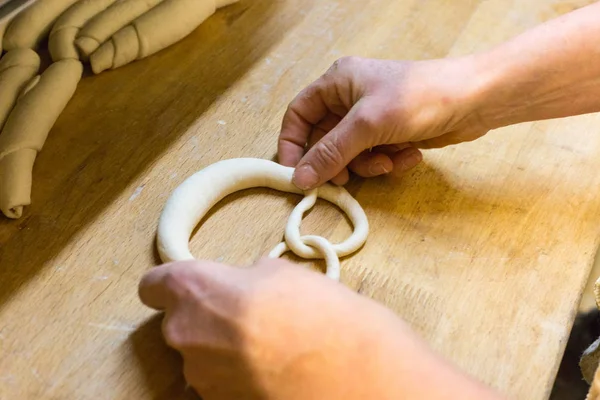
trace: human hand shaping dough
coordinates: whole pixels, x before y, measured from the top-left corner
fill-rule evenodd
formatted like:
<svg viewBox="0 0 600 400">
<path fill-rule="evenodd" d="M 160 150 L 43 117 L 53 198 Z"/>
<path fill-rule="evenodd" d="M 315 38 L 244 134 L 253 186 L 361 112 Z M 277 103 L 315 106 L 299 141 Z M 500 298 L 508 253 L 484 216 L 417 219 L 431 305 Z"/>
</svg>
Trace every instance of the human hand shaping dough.
<svg viewBox="0 0 600 400">
<path fill-rule="evenodd" d="M 489 128 L 481 119 L 477 112 L 477 99 L 476 72 L 468 60 L 439 60 L 416 62 L 392 61 L 347 57 L 339 60 L 322 76 L 298 94 L 290 104 L 285 114 L 279 139 L 279 162 L 285 165 L 297 167 L 295 182 L 301 189 L 310 189 L 330 180 L 338 184 L 345 184 L 349 177 L 348 169 L 363 177 L 371 177 L 388 173 L 400 174 L 417 165 L 423 158 L 418 148 L 438 147 L 476 139 L 485 134 Z M 309 151 L 304 156 L 306 144 Z"/>
<path fill-rule="evenodd" d="M 518 123 L 600 112 L 600 52 L 597 45 L 600 35 L 600 2 L 595 2 L 529 30 L 506 42 L 485 51 L 462 57 L 421 61 L 386 61 L 352 57 L 339 60 L 321 77 L 302 91 L 291 103 L 285 115 L 279 139 L 279 163 L 296 168 L 294 183 L 302 190 L 312 189 L 331 179 L 336 184 L 345 184 L 351 171 L 363 177 L 371 177 L 387 173 L 400 174 L 419 163 L 421 159 L 420 149 L 442 147 L 479 138 L 489 130 Z"/>
<path fill-rule="evenodd" d="M 493 393 L 451 368 L 428 349 L 395 314 L 384 307 L 317 273 L 278 259 L 263 259 L 250 268 L 238 268 L 210 262 L 188 261 L 160 266 L 147 273 L 139 285 L 140 298 L 147 306 L 164 311 L 163 333 L 167 343 L 183 355 L 185 380 L 206 400 L 245 399 L 386 399 L 410 398 L 435 400 L 451 398 L 470 399 L 497 399 Z"/>
</svg>

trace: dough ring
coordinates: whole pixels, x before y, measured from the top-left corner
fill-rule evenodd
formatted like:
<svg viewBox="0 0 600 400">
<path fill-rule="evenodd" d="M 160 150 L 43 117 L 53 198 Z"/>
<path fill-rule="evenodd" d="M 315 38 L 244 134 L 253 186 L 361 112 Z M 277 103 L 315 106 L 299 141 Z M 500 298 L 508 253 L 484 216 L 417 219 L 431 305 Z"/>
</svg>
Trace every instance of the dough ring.
<svg viewBox="0 0 600 400">
<path fill-rule="evenodd" d="M 306 193 L 297 188 L 292 182 L 293 169 L 268 160 L 251 158 L 237 158 L 217 162 L 190 176 L 175 190 L 167 201 L 159 220 L 157 236 L 157 248 L 162 261 L 167 262 L 195 259 L 189 249 L 189 240 L 193 230 L 211 208 L 228 195 L 238 191 L 258 187 L 265 187 L 284 192 L 306 195 L 291 213 L 285 229 L 284 242 L 279 244 L 269 253 L 269 257 L 276 258 L 288 251 L 306 259 L 325 258 L 327 265 L 327 276 L 339 281 L 339 258 L 354 253 L 365 243 L 369 230 L 367 218 L 361 206 L 344 188 L 328 184 Z M 324 238 L 316 235 L 300 236 L 300 226 L 303 214 L 315 204 L 317 197 L 333 203 L 348 215 L 354 227 L 353 233 L 344 242 L 332 244 Z"/>
</svg>

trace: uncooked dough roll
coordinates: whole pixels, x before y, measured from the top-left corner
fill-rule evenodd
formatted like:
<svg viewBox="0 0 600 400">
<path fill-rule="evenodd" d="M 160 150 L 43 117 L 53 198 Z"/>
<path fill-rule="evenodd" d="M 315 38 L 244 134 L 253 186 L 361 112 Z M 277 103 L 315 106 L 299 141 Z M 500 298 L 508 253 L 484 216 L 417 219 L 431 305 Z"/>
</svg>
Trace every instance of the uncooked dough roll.
<svg viewBox="0 0 600 400">
<path fill-rule="evenodd" d="M 38 0 L 28 8 L 16 16 L 9 24 L 3 39 L 4 49 L 9 50 L 17 48 L 35 48 L 42 39 L 47 35 L 56 19 L 68 8 L 78 0 Z"/>
<path fill-rule="evenodd" d="M 118 0 L 80 0 L 61 15 L 52 28 L 49 38 L 49 49 L 53 60 L 58 61 L 64 59 L 79 59 L 79 53 L 75 44 L 75 40 L 81 28 L 93 17 L 109 7 Z"/>
<path fill-rule="evenodd" d="M 23 206 L 30 204 L 32 168 L 37 154 L 42 148 L 49 132 L 58 117 L 73 95 L 83 72 L 83 65 L 78 60 L 60 60 L 49 66 L 41 76 L 38 83 L 18 100 L 15 107 L 9 116 L 0 137 L 0 209 L 8 218 L 19 218 L 22 214 Z"/>
<path fill-rule="evenodd" d="M 18 4 L 10 3 L 3 6 L 3 10 L 6 7 L 11 7 L 8 13 L 0 19 L 0 57 L 3 50 L 3 38 L 9 23 L 15 18 L 14 17 L 31 5 L 35 0 L 28 0 L 23 3 Z"/>
<path fill-rule="evenodd" d="M 16 49 L 8 52 L 0 61 L 0 131 L 19 97 L 32 79 L 38 73 L 40 65 L 40 59 L 36 52 L 30 49 Z"/>
<path fill-rule="evenodd" d="M 107 69 L 114 69 L 151 55 L 179 41 L 188 35 L 216 11 L 216 0 L 165 0 L 164 1 L 114 34 L 111 39 L 103 44 L 91 55 L 90 59 L 93 71 L 97 74 Z"/>
<path fill-rule="evenodd" d="M 88 21 L 84 27 L 79 31 L 75 42 L 82 55 L 86 58 L 91 54 L 103 43 L 119 30 L 161 2 L 163 0 L 120 0 L 109 7 L 105 10 Z"/>
<path fill-rule="evenodd" d="M 2 56 L 3 48 L 3 39 L 8 23 L 8 21 L 4 21 L 0 22 L 0 57 Z"/>
</svg>

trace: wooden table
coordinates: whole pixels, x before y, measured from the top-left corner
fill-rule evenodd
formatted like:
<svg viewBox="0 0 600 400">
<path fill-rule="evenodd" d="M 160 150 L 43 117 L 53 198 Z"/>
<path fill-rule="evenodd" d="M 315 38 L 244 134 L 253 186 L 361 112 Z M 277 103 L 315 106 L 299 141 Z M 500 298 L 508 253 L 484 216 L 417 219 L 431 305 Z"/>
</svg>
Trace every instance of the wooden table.
<svg viewBox="0 0 600 400">
<path fill-rule="evenodd" d="M 246 0 L 220 11 L 184 41 L 150 58 L 82 81 L 76 95 L 57 122 L 34 170 L 33 204 L 20 221 L 0 220 L 0 399 L 164 399 L 193 398 L 184 388 L 179 357 L 162 343 L 158 319 L 137 300 L 137 284 L 142 274 L 159 262 L 153 246 L 157 220 L 167 196 L 186 176 L 218 160 L 235 157 L 273 157 L 282 113 L 292 97 L 342 55 L 414 59 L 463 54 L 489 47 L 545 20 L 592 1 L 585 1 L 365 0 Z M 383 179 L 351 182 L 349 189 L 364 207 L 373 228 L 367 244 L 357 255 L 342 261 L 342 282 L 386 304 L 413 325 L 436 349 L 471 374 L 517 399 L 547 399 L 598 242 L 598 217 L 600 210 L 600 118 L 592 116 L 525 124 L 495 131 L 473 143 L 426 153 L 424 163 L 402 181 Z M 280 240 L 287 215 L 300 197 L 256 189 L 227 198 L 204 223 L 192 240 L 192 250 L 200 257 L 241 264 L 251 263 Z M 308 216 L 302 230 L 340 240 L 351 230 L 340 212 L 323 203 Z"/>
</svg>

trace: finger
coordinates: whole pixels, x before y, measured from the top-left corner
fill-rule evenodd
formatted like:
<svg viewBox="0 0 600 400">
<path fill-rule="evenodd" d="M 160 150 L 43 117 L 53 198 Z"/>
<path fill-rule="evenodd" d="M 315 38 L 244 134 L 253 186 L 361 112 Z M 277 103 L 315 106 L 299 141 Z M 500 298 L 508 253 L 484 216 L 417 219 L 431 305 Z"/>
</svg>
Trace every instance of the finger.
<svg viewBox="0 0 600 400">
<path fill-rule="evenodd" d="M 309 137 L 306 149 L 310 149 L 320 140 L 332 129 L 340 122 L 341 118 L 337 115 L 330 113 L 321 121 L 314 127 Z M 341 186 L 346 184 L 349 180 L 349 173 L 347 168 L 344 168 L 339 174 L 331 179 L 331 181 L 333 184 Z"/>
<path fill-rule="evenodd" d="M 138 287 L 138 293 L 142 303 L 151 308 L 158 310 L 165 310 L 176 296 L 177 287 L 179 282 L 192 277 L 199 268 L 199 262 L 193 260 L 165 264 L 154 268 L 144 275 L 141 280 Z"/>
<path fill-rule="evenodd" d="M 419 164 L 422 160 L 422 154 L 420 150 L 414 147 L 410 147 L 402 150 L 398 152 L 392 156 L 393 168 L 393 175 L 397 176 L 405 173 Z"/>
<path fill-rule="evenodd" d="M 440 136 L 425 140 L 411 143 L 414 147 L 422 149 L 429 149 L 442 148 L 451 145 L 458 144 L 463 142 L 472 140 L 469 135 L 460 132 L 454 131 Z"/>
<path fill-rule="evenodd" d="M 283 165 L 292 167 L 296 165 L 303 155 L 307 141 L 314 125 L 316 124 L 330 112 L 327 106 L 320 95 L 317 84 L 313 84 L 299 93 L 289 105 L 283 118 L 281 130 L 278 142 L 278 160 Z"/>
<path fill-rule="evenodd" d="M 295 166 L 300 160 L 304 154 L 306 144 L 314 126 L 320 122 L 330 114 L 338 113 L 343 115 L 343 105 L 340 100 L 336 98 L 337 90 L 331 88 L 336 84 L 332 80 L 321 77 L 298 94 L 289 105 L 283 118 L 281 130 L 278 143 L 278 155 L 279 161 L 282 165 L 291 166 Z"/>
<path fill-rule="evenodd" d="M 400 143 L 402 144 L 397 144 L 383 145 L 377 146 L 372 149 L 372 152 L 376 152 L 386 154 L 391 157 L 392 156 L 398 152 L 409 147 L 412 147 L 410 143 Z"/>
<path fill-rule="evenodd" d="M 311 148 L 326 135 L 329 131 L 326 131 L 315 126 L 312 130 L 308 138 L 305 150 L 309 150 Z"/>
<path fill-rule="evenodd" d="M 168 264 L 154 268 L 143 276 L 138 287 L 138 294 L 142 303 L 147 306 L 156 310 L 164 310 L 167 306 L 169 302 L 169 294 L 164 282 L 164 277 L 172 266 Z"/>
<path fill-rule="evenodd" d="M 319 186 L 336 176 L 359 154 L 370 147 L 370 137 L 374 132 L 374 124 L 370 121 L 372 117 L 367 115 L 368 110 L 358 105 L 341 120 L 339 124 L 314 145 L 299 162 L 293 176 L 293 183 L 302 190 L 308 190 Z"/>
<path fill-rule="evenodd" d="M 331 179 L 331 183 L 336 184 L 334 185 L 342 186 L 348 183 L 350 177 L 349 172 L 347 168 L 344 168 L 340 173 L 333 178 Z"/>
<path fill-rule="evenodd" d="M 308 150 L 311 148 L 328 133 L 338 125 L 342 118 L 332 113 L 330 113 L 325 117 L 317 124 L 313 127 L 308 139 L 306 149 Z"/>
<path fill-rule="evenodd" d="M 365 151 L 350 162 L 349 167 L 353 172 L 360 176 L 365 178 L 378 176 L 391 172 L 394 166 L 392 160 L 389 155 L 383 153 L 378 151 Z"/>
</svg>

